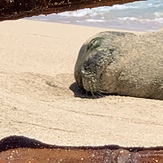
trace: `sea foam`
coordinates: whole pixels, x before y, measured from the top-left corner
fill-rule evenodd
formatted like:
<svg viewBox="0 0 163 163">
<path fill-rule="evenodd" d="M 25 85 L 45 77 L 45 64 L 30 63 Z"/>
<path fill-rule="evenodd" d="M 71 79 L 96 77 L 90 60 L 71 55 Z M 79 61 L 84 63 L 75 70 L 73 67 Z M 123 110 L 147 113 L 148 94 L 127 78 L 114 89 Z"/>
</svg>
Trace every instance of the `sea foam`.
<svg viewBox="0 0 163 163">
<path fill-rule="evenodd" d="M 107 6 L 89 9 L 89 8 L 84 9 L 75 11 L 70 11 L 57 14 L 51 14 L 47 16 L 46 17 L 42 15 L 35 17 L 29 18 L 35 20 L 48 21 L 64 23 L 80 24 L 81 25 L 94 26 L 106 28 L 127 29 L 137 30 L 142 31 L 151 31 L 156 30 L 160 28 L 163 28 L 163 0 L 149 0 L 145 1 L 138 1 L 121 5 Z"/>
</svg>

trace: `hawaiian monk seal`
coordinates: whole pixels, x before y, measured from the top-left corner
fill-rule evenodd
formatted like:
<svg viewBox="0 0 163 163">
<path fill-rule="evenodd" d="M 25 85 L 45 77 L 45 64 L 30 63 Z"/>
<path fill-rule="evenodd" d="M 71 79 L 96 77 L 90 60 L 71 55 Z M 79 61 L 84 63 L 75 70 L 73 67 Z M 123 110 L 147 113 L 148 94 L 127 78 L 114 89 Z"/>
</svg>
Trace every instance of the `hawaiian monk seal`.
<svg viewBox="0 0 163 163">
<path fill-rule="evenodd" d="M 88 92 L 92 92 L 92 95 L 102 93 L 122 95 L 138 97 L 147 98 L 159 99 L 163 100 L 163 31 L 154 32 L 137 35 L 132 33 L 122 32 L 110 32 L 102 32 L 89 39 L 81 48 L 76 62 L 74 75 L 78 86 L 84 89 Z"/>
</svg>

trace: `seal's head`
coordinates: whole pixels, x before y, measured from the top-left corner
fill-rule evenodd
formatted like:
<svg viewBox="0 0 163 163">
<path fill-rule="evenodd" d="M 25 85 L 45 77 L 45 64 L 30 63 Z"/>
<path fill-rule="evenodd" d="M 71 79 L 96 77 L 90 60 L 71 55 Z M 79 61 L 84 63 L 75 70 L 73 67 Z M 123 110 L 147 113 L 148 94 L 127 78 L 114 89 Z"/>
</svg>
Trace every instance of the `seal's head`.
<svg viewBox="0 0 163 163">
<path fill-rule="evenodd" d="M 112 56 L 113 48 L 105 44 L 105 40 L 102 35 L 96 35 L 98 36 L 91 39 L 83 45 L 79 53 L 79 54 L 75 68 L 75 78 L 78 85 L 85 90 L 93 95 L 97 93 L 100 86 L 100 81 L 102 77 L 103 72 L 108 64 L 112 61 L 111 56 Z"/>
</svg>

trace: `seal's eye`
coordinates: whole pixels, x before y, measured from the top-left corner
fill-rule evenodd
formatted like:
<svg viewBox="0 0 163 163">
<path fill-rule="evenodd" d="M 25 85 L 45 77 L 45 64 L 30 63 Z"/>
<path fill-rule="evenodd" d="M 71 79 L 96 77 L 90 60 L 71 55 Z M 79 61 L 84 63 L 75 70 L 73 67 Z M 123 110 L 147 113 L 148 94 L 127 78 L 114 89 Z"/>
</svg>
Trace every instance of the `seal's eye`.
<svg viewBox="0 0 163 163">
<path fill-rule="evenodd" d="M 93 38 L 90 42 L 87 47 L 87 51 L 92 50 L 93 50 L 98 47 L 100 46 L 102 38 L 100 37 L 95 37 L 97 38 Z"/>
</svg>

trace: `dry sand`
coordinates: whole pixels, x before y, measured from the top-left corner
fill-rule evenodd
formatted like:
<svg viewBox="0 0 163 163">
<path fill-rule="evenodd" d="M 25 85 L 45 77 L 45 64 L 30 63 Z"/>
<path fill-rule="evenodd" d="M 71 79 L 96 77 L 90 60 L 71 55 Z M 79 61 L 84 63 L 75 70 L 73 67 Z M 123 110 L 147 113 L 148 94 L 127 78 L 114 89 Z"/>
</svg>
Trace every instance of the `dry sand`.
<svg viewBox="0 0 163 163">
<path fill-rule="evenodd" d="M 82 44 L 91 36 L 99 32 L 107 29 L 87 27 L 79 26 L 22 20 L 16 21 L 8 21 L 0 23 L 0 56 L 1 54 L 0 64 L 0 139 L 10 135 L 21 135 L 37 139 L 46 143 L 61 145 L 97 145 L 116 144 L 124 146 L 159 146 L 163 145 L 163 101 L 129 97 L 109 96 L 97 99 L 82 98 L 80 92 L 76 87 L 73 75 L 74 67 L 79 50 Z"/>
</svg>

